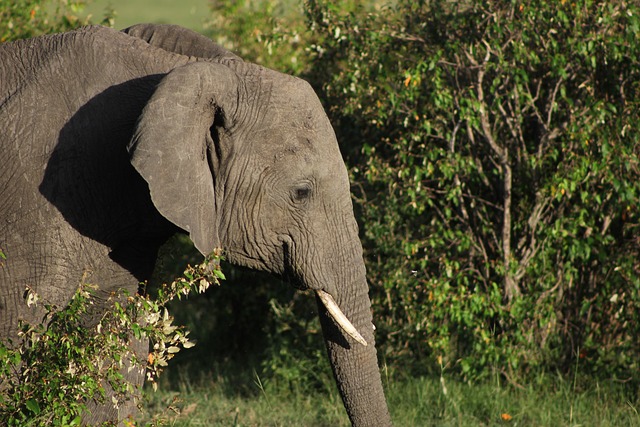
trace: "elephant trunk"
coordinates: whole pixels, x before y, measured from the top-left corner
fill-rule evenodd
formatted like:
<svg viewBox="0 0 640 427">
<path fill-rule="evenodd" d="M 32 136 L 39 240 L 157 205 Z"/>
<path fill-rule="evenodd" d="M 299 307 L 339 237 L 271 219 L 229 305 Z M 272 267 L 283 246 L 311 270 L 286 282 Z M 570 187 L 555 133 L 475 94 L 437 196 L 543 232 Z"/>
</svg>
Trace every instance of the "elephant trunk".
<svg viewBox="0 0 640 427">
<path fill-rule="evenodd" d="M 320 318 L 329 358 L 342 400 L 352 424 L 356 426 L 391 426 L 391 421 L 382 386 L 375 345 L 371 309 L 364 269 L 362 265 L 352 286 L 339 287 L 343 289 L 349 289 L 348 293 L 335 296 L 335 300 L 340 309 L 362 336 L 367 345 L 363 345 L 354 337 L 349 337 L 342 326 L 338 326 L 334 316 L 326 306 L 321 297 L 317 297 Z"/>
</svg>

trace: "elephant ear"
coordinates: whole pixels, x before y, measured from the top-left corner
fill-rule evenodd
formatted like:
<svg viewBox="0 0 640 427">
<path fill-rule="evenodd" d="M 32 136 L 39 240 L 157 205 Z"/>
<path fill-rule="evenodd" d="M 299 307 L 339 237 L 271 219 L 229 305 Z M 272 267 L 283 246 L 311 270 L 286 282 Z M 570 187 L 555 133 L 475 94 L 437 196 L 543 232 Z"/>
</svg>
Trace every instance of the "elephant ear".
<svg viewBox="0 0 640 427">
<path fill-rule="evenodd" d="M 174 69 L 162 79 L 156 90 L 143 110 L 128 148 L 132 165 L 148 184 L 152 201 L 159 212 L 170 221 L 187 232 L 198 250 L 206 255 L 220 244 L 217 226 L 215 181 L 221 159 L 225 151 L 217 137 L 216 127 L 229 128 L 236 111 L 240 79 L 233 71 L 224 65 L 206 62 L 197 62 Z"/>
</svg>

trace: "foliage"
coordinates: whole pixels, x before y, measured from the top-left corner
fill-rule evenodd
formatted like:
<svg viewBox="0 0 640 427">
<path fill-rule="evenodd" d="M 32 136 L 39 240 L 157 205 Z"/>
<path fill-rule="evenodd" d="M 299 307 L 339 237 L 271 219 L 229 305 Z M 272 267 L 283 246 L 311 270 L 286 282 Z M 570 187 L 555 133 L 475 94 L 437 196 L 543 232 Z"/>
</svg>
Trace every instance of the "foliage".
<svg viewBox="0 0 640 427">
<path fill-rule="evenodd" d="M 109 296 L 105 304 L 101 301 L 95 286 L 81 284 L 66 308 L 43 304 L 46 314 L 42 324 L 34 325 L 21 322 L 17 340 L 6 344 L 0 343 L 0 424 L 9 426 L 42 425 L 79 425 L 88 400 L 104 403 L 107 396 L 115 407 L 137 396 L 135 385 L 128 382 L 123 373 L 137 370 L 144 372 L 155 388 L 157 377 L 181 348 L 189 348 L 194 346 L 183 327 L 175 326 L 167 308 L 168 302 L 181 299 L 192 293 L 202 293 L 213 283 L 224 277 L 219 268 L 220 254 L 215 252 L 211 258 L 195 267 L 188 267 L 181 278 L 161 287 L 154 298 L 142 294 L 130 295 L 124 293 Z M 150 341 L 151 349 L 148 355 L 134 354 L 131 344 L 133 339 Z M 37 294 L 28 288 L 26 295 L 27 305 L 33 307 L 39 303 Z M 89 320 L 96 311 L 102 316 L 93 326 Z M 113 392 L 107 393 L 106 386 Z"/>
<path fill-rule="evenodd" d="M 468 378 L 482 377 L 495 370 L 513 378 L 537 367 L 567 370 L 578 357 L 584 366 L 610 376 L 637 379 L 640 289 L 640 242 L 638 238 L 639 153 L 637 147 L 640 77 L 640 5 L 634 1 L 613 3 L 600 1 L 523 2 L 509 1 L 454 2 L 434 1 L 401 1 L 371 13 L 341 13 L 340 2 L 308 1 L 307 10 L 310 27 L 318 37 L 310 79 L 323 83 L 323 93 L 340 139 L 348 147 L 373 293 L 375 316 L 383 356 L 391 363 L 405 363 L 420 371 L 431 370 L 438 358 Z"/>
<path fill-rule="evenodd" d="M 212 16 L 204 28 L 213 40 L 247 60 L 281 72 L 299 76 L 303 76 L 310 72 L 309 68 L 312 64 L 310 54 L 310 46 L 314 46 L 316 35 L 306 27 L 304 9 L 304 2 L 300 0 L 234 0 L 230 1 L 211 0 Z M 362 2 L 354 0 L 346 0 L 340 3 L 341 10 L 347 12 L 356 10 Z M 363 3 L 366 10 L 373 10 L 378 4 L 380 0 L 371 0 Z"/>
<path fill-rule="evenodd" d="M 306 44 L 305 39 L 305 28 L 301 2 L 296 0 L 237 0 L 229 1 L 211 0 L 212 17 L 205 27 L 214 40 L 245 59 L 286 73 L 299 74 L 307 63 L 298 59 L 304 55 Z"/>
<path fill-rule="evenodd" d="M 70 0 L 66 1 L 60 0 L 0 0 L 0 42 L 13 40 L 72 29 L 88 23 L 77 16 L 85 5 L 85 0 Z"/>
</svg>

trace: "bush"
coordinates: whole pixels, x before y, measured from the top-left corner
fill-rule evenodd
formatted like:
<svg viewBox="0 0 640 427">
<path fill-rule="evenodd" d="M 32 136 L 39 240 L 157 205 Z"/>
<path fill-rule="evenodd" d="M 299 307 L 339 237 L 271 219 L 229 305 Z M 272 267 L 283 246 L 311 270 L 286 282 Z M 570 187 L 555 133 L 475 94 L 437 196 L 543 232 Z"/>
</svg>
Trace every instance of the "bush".
<svg viewBox="0 0 640 427">
<path fill-rule="evenodd" d="M 85 4 L 85 0 L 73 0 L 69 1 L 57 0 L 0 0 L 0 42 L 15 40 L 45 34 L 64 31 L 76 28 L 83 25 L 87 25 L 88 21 L 80 19 L 77 15 Z"/>
<path fill-rule="evenodd" d="M 224 277 L 219 268 L 219 254 L 194 267 L 188 267 L 183 278 L 161 287 L 154 298 L 141 295 L 112 295 L 104 304 L 95 295 L 96 286 L 81 284 L 68 305 L 63 307 L 44 304 L 46 314 L 41 325 L 21 323 L 16 340 L 0 344 L 0 424 L 10 426 L 44 425 L 65 426 L 80 425 L 82 415 L 90 401 L 117 406 L 125 402 L 139 397 L 134 384 L 129 383 L 124 373 L 138 370 L 144 373 L 155 389 L 157 377 L 181 348 L 189 348 L 193 345 L 183 327 L 175 326 L 167 308 L 169 302 L 181 299 L 191 293 L 202 293 L 213 283 Z M 151 348 L 148 354 L 135 354 L 132 349 L 132 338 L 150 340 Z M 36 294 L 28 288 L 25 294 L 28 306 L 32 307 L 40 303 Z M 97 312 L 99 319 L 95 324 L 87 323 Z"/>
<path fill-rule="evenodd" d="M 206 30 L 214 40 L 240 56 L 245 60 L 258 63 L 266 67 L 275 69 L 285 73 L 298 74 L 302 72 L 307 64 L 305 60 L 306 38 L 310 36 L 306 31 L 302 6 L 302 2 L 298 0 L 239 0 L 227 1 L 215 0 L 211 2 L 212 17 L 205 26 Z"/>
<path fill-rule="evenodd" d="M 369 271 L 382 355 L 392 364 L 401 363 L 422 372 L 432 370 L 438 360 L 468 378 L 480 378 L 495 370 L 516 378 L 538 368 L 566 370 L 575 363 L 606 376 L 637 380 L 640 289 L 640 242 L 638 238 L 640 166 L 637 146 L 640 78 L 640 5 L 636 2 L 574 1 L 570 2 L 400 1 L 372 13 L 342 14 L 336 2 L 309 1 L 306 14 L 317 37 L 311 79 L 321 83 L 339 137 L 349 153 Z"/>
</svg>

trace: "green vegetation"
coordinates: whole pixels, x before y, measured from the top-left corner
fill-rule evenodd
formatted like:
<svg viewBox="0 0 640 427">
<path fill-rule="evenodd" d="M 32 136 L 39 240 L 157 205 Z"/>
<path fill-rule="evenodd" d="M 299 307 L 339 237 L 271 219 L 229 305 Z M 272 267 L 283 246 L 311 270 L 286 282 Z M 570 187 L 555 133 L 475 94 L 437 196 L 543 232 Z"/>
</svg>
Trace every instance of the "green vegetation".
<svg viewBox="0 0 640 427">
<path fill-rule="evenodd" d="M 58 1 L 53 2 L 46 0 L 0 0 L 0 42 L 2 42 L 31 37 L 38 35 L 68 30 L 83 25 L 86 21 L 78 17 L 78 13 L 83 7 L 86 1 L 82 0 Z"/>
<path fill-rule="evenodd" d="M 584 370 L 595 375 L 638 381 L 639 290 L 640 246 L 638 241 L 640 162 L 637 146 L 640 78 L 640 5 L 636 2 L 612 3 L 586 0 L 570 2 L 501 2 L 402 1 L 373 14 L 343 14 L 335 2 L 310 1 L 306 11 L 317 36 L 312 79 L 322 83 L 323 95 L 340 138 L 348 150 L 354 178 L 383 357 L 393 366 L 401 363 L 420 373 L 434 371 L 437 358 L 464 378 L 477 379 L 499 373 L 516 381 L 542 370 L 569 371 L 579 357 Z"/>
<path fill-rule="evenodd" d="M 208 5 L 208 0 L 183 0 L 179 1 L 171 0 L 88 0 L 86 6 L 81 13 L 82 17 L 90 17 L 92 21 L 97 22 L 101 21 L 105 15 L 111 17 L 115 11 L 114 23 L 116 28 L 121 29 L 139 23 L 165 23 L 181 25 L 202 32 L 204 22 L 209 19 L 211 14 Z"/>
<path fill-rule="evenodd" d="M 314 84 L 326 105 L 350 165 L 371 283 L 381 356 L 389 366 L 402 366 L 417 374 L 438 373 L 441 364 L 464 379 L 477 380 L 499 374 L 516 382 L 527 382 L 541 372 L 569 372 L 578 360 L 585 374 L 637 383 L 639 290 L 638 199 L 638 97 L 640 5 L 636 1 L 616 5 L 595 1 L 523 4 L 508 2 L 397 1 L 391 7 L 375 3 L 365 9 L 350 2 L 306 2 L 304 19 L 276 14 L 271 31 L 262 29 L 265 3 L 275 10 L 285 2 L 252 2 L 221 15 L 246 17 L 231 33 L 244 42 L 244 54 L 271 67 L 299 73 Z M 266 292 L 278 304 L 258 317 L 264 330 L 278 345 L 264 350 L 266 366 L 294 366 L 300 356 L 322 354 L 316 341 L 308 341 L 309 348 L 301 348 L 302 332 L 318 330 L 305 302 L 283 303 L 279 289 Z M 299 67 L 292 70 L 289 56 L 267 55 L 272 42 L 276 51 L 295 53 Z"/>
<path fill-rule="evenodd" d="M 42 323 L 32 324 L 20 321 L 18 335 L 6 343 L 0 344 L 0 424 L 6 426 L 33 426 L 48 425 L 65 427 L 81 425 L 81 415 L 91 401 L 117 406 L 129 400 L 138 398 L 134 385 L 128 382 L 124 372 L 146 369 L 146 377 L 157 390 L 157 379 L 168 363 L 182 348 L 191 348 L 193 344 L 183 326 L 175 326 L 167 308 L 169 302 L 182 299 L 191 294 L 202 293 L 213 283 L 218 285 L 218 279 L 225 279 L 219 268 L 220 254 L 215 254 L 196 267 L 188 267 L 181 278 L 159 288 L 153 298 L 142 294 L 128 295 L 124 293 L 111 295 L 105 301 L 96 294 L 97 287 L 82 283 L 66 307 L 57 307 L 38 300 L 39 296 L 28 287 L 26 294 L 26 304 L 35 311 L 39 305 L 45 309 Z M 149 340 L 150 350 L 136 355 L 131 348 L 133 338 Z"/>
<path fill-rule="evenodd" d="M 303 19 L 303 4 L 298 0 L 215 0 L 210 2 L 212 11 L 211 18 L 206 25 L 206 33 L 211 36 L 213 40 L 246 59 L 280 71 L 292 74 L 300 74 L 308 64 L 305 53 L 307 46 L 304 40 L 306 29 Z"/>
<path fill-rule="evenodd" d="M 350 168 L 370 280 L 380 357 L 385 369 L 390 408 L 397 425 L 639 425 L 640 247 L 639 231 L 640 163 L 638 145 L 640 106 L 640 3 L 636 1 L 428 1 L 362 2 L 350 1 L 239 0 L 211 3 L 212 13 L 188 23 L 249 60 L 306 78 L 315 86 L 331 117 Z M 346 421 L 325 356 L 313 299 L 262 275 L 225 267 L 230 283 L 169 309 L 189 328 L 199 345 L 181 354 L 147 407 L 170 425 L 295 425 L 303 413 L 306 425 L 345 425 Z M 0 3 L 0 35 L 6 40 L 69 28 L 80 23 L 68 2 L 60 2 L 57 14 L 43 18 L 40 0 Z M 178 237 L 167 247 L 158 273 L 161 281 L 180 274 L 185 263 L 198 260 L 187 242 Z M 117 28 L 139 21 L 164 21 L 147 15 L 152 8 L 142 6 L 137 16 L 115 3 Z"/>
<path fill-rule="evenodd" d="M 387 398 L 392 411 L 394 424 L 399 427 L 430 426 L 452 427 L 503 426 L 527 426 L 546 427 L 583 425 L 593 427 L 616 426 L 636 426 L 640 421 L 637 402 L 628 402 L 628 394 L 624 388 L 610 383 L 591 383 L 585 388 L 573 382 L 557 377 L 546 376 L 538 378 L 525 388 L 515 388 L 496 379 L 479 384 L 463 383 L 446 375 L 441 379 L 436 377 L 406 378 L 387 377 Z M 174 385 L 161 384 L 157 393 L 149 394 L 149 401 L 145 404 L 150 420 L 174 427 L 203 425 L 212 426 L 350 426 L 337 392 L 304 392 L 277 384 L 260 385 L 261 377 L 253 377 L 254 385 L 251 392 L 239 393 L 236 383 L 228 383 L 224 375 L 197 381 L 186 375 Z"/>
</svg>

